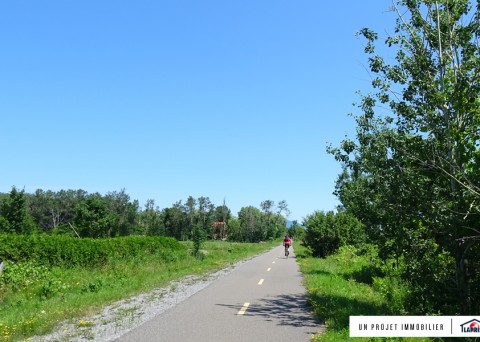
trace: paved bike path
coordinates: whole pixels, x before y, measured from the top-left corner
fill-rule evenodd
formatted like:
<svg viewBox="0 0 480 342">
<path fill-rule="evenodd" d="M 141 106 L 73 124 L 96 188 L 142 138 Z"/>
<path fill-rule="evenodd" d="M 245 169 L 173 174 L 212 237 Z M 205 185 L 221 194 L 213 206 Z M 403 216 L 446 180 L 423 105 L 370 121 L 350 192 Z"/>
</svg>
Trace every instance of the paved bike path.
<svg viewBox="0 0 480 342">
<path fill-rule="evenodd" d="M 320 332 L 321 325 L 313 318 L 308 307 L 304 288 L 302 284 L 302 276 L 298 269 L 294 253 L 290 253 L 289 259 L 285 258 L 283 247 L 279 246 L 266 253 L 254 258 L 229 274 L 221 278 L 188 299 L 123 336 L 117 340 L 121 342 L 152 341 L 196 341 L 200 342 L 223 341 L 308 341 L 310 334 Z"/>
</svg>

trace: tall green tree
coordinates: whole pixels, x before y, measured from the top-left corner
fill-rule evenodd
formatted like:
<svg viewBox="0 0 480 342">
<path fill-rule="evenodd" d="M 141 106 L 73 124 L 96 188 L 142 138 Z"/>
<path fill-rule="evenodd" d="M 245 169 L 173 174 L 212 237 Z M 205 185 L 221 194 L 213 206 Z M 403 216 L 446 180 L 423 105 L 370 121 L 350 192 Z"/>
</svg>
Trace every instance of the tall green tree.
<svg viewBox="0 0 480 342">
<path fill-rule="evenodd" d="M 73 222 L 77 205 L 86 198 L 87 192 L 83 190 L 61 190 L 57 192 L 47 190 L 37 189 L 33 195 L 27 196 L 28 201 L 28 211 L 33 217 L 36 223 L 43 231 L 48 233 L 55 232 L 66 232 L 74 234 L 70 226 Z"/>
<path fill-rule="evenodd" d="M 121 190 L 107 193 L 104 197 L 109 213 L 115 217 L 116 225 L 112 234 L 116 236 L 129 236 L 136 226 L 137 214 L 139 210 L 139 204 L 137 200 L 131 201 L 130 196 L 126 193 L 125 188 Z"/>
<path fill-rule="evenodd" d="M 228 221 L 232 216 L 231 211 L 226 204 L 225 198 L 223 201 L 223 204 L 219 206 L 216 206 L 214 216 L 214 220 L 217 222 L 228 222 Z"/>
<path fill-rule="evenodd" d="M 184 207 L 184 209 L 188 218 L 188 238 L 192 238 L 196 220 L 197 210 L 196 211 L 197 202 L 195 198 L 191 196 L 189 196 L 186 201 Z"/>
<path fill-rule="evenodd" d="M 392 10 L 397 16 L 395 32 L 385 38 L 386 45 L 395 52 L 395 61 L 389 61 L 377 52 L 377 34 L 368 28 L 360 30 L 359 35 L 365 38 L 373 92 L 362 97 L 359 107 L 363 113 L 357 117 L 357 140 L 344 140 L 340 147 L 331 151 L 346 167 L 337 184 L 337 192 L 345 208 L 359 217 L 369 229 L 370 237 L 382 247 L 384 257 L 394 256 L 405 261 L 405 277 L 412 285 L 413 303 L 421 312 L 472 313 L 472 308 L 480 306 L 480 296 L 471 289 L 480 288 L 479 277 L 471 277 L 471 269 L 479 267 L 480 242 L 480 174 L 478 166 L 480 161 L 480 88 L 479 7 L 466 0 L 443 0 L 433 1 L 404 0 L 392 2 Z"/>
<path fill-rule="evenodd" d="M 185 207 L 181 201 L 177 201 L 171 208 L 167 208 L 163 209 L 161 215 L 165 228 L 167 236 L 172 236 L 179 240 L 184 241 L 188 239 L 190 234 L 189 225 L 190 221 L 185 211 Z"/>
<path fill-rule="evenodd" d="M 286 228 L 287 224 L 287 220 L 291 213 L 288 207 L 287 201 L 286 200 L 282 200 L 278 202 L 277 206 L 276 217 L 277 217 L 276 224 L 276 228 L 274 232 L 272 237 L 276 238 L 280 236 L 284 231 Z"/>
<path fill-rule="evenodd" d="M 241 220 L 235 217 L 231 217 L 227 222 L 228 226 L 228 241 L 246 242 L 247 238 L 246 233 L 244 229 L 242 229 L 242 225 Z"/>
<path fill-rule="evenodd" d="M 274 210 L 275 202 L 271 200 L 265 200 L 260 203 L 260 208 L 262 209 L 263 213 L 262 218 L 263 216 L 263 226 L 265 229 L 265 236 L 261 239 L 266 239 L 270 236 L 274 236 L 276 228 L 275 225 L 274 214 Z"/>
<path fill-rule="evenodd" d="M 165 235 L 167 234 L 165 226 L 165 223 L 162 218 L 162 213 L 159 208 L 155 204 L 155 200 L 149 199 L 146 203 L 143 211 L 139 212 L 139 223 L 144 233 L 151 236 Z"/>
<path fill-rule="evenodd" d="M 206 237 L 212 238 L 212 225 L 214 221 L 214 213 L 215 207 L 210 201 L 209 197 L 202 197 L 197 198 L 198 208 L 198 213 L 197 224 L 199 225 L 203 235 L 206 239 Z"/>
<path fill-rule="evenodd" d="M 213 222 L 224 222 L 224 225 L 220 225 L 216 227 L 216 231 L 214 233 L 215 238 L 224 238 L 226 237 L 230 239 L 236 234 L 231 235 L 230 233 L 235 229 L 230 227 L 228 223 L 232 217 L 231 210 L 227 206 L 224 198 L 223 204 L 215 207 L 213 215 Z"/>
<path fill-rule="evenodd" d="M 262 212 L 257 208 L 253 206 L 249 206 L 245 207 L 242 207 L 238 213 L 238 217 L 240 221 L 240 225 L 246 240 L 246 242 L 257 242 L 262 241 L 265 237 L 265 233 L 263 227 Z"/>
<path fill-rule="evenodd" d="M 25 234 L 30 233 L 36 229 L 36 227 L 31 217 L 27 211 L 26 198 L 24 190 L 19 191 L 13 186 L 12 189 L 8 197 L 5 197 L 0 204 L 0 230 L 4 232 L 10 233 Z"/>
<path fill-rule="evenodd" d="M 77 205 L 74 223 L 76 230 L 81 237 L 102 238 L 115 236 L 115 230 L 118 222 L 115 216 L 108 211 L 107 204 L 103 198 L 98 194 L 91 194 L 83 201 Z"/>
</svg>

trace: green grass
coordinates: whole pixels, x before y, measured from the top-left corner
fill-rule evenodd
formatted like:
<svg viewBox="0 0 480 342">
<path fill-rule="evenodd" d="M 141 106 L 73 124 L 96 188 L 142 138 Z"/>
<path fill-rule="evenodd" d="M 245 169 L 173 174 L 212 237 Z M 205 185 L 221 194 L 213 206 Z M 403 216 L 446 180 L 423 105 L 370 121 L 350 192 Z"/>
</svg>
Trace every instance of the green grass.
<svg viewBox="0 0 480 342">
<path fill-rule="evenodd" d="M 388 315 L 399 314 L 393 311 L 399 306 L 392 306 L 383 292 L 378 291 L 377 287 L 373 286 L 373 277 L 379 276 L 379 271 L 372 266 L 367 256 L 358 256 L 345 248 L 338 253 L 324 259 L 311 257 L 305 248 L 298 243 L 295 250 L 301 271 L 304 275 L 305 284 L 307 289 L 310 304 L 316 317 L 326 325 L 326 331 L 314 337 L 314 341 L 342 341 L 349 340 L 349 316 L 370 315 Z M 356 341 L 430 341 L 433 339 L 423 338 L 355 338 Z"/>
<path fill-rule="evenodd" d="M 265 251 L 278 245 L 278 241 L 259 244 L 250 244 L 208 241 L 203 244 L 200 253 L 201 257 L 193 257 L 189 252 L 194 246 L 190 243 L 185 243 L 189 249 L 172 253 L 166 262 L 164 255 L 161 259 L 155 255 L 147 254 L 125 259 L 112 259 L 100 267 L 90 268 L 67 268 L 38 266 L 28 263 L 6 266 L 18 267 L 18 279 L 12 279 L 8 286 L 0 284 L 0 342 L 21 340 L 36 335 L 41 335 L 51 332 L 58 324 L 66 319 L 73 319 L 95 313 L 102 307 L 115 301 L 160 287 L 164 286 L 170 281 L 194 274 L 203 274 L 224 268 L 238 261 Z M 79 320 L 78 325 L 89 323 Z"/>
</svg>

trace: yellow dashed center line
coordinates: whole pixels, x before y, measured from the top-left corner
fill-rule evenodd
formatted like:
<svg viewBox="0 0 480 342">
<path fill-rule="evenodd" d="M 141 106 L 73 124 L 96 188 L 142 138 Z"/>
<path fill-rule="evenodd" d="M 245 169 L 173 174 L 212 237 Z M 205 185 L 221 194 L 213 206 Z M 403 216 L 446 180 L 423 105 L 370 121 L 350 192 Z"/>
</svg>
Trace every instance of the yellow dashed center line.
<svg viewBox="0 0 480 342">
<path fill-rule="evenodd" d="M 262 285 L 264 281 L 264 279 L 260 279 L 260 282 L 259 280 L 258 285 Z"/>
<path fill-rule="evenodd" d="M 238 311 L 237 315 L 244 315 L 246 311 L 250 304 L 251 303 L 245 302 L 247 303 L 244 303 L 243 307 Z"/>
</svg>

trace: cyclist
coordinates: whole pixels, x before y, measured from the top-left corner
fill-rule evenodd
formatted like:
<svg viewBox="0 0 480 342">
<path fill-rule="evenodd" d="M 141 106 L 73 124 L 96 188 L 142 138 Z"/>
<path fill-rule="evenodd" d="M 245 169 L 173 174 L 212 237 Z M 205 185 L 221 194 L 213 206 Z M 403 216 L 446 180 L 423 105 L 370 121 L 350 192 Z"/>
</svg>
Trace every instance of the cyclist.
<svg viewBox="0 0 480 342">
<path fill-rule="evenodd" d="M 289 247 L 291 246 L 291 242 L 292 242 L 290 238 L 290 237 L 287 236 L 289 235 L 285 235 L 285 237 L 283 241 L 283 245 L 285 248 L 285 256 L 287 256 L 288 258 L 289 252 Z"/>
</svg>

